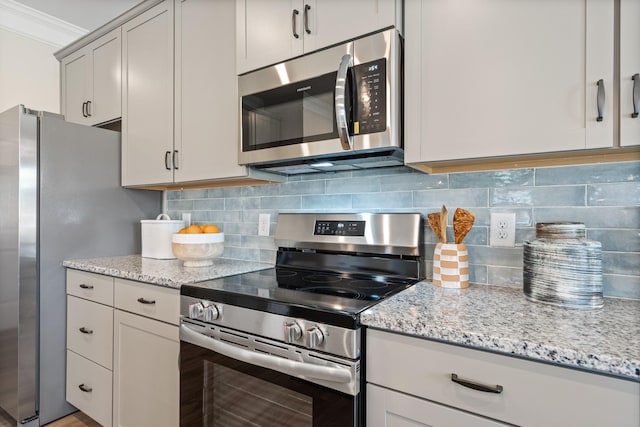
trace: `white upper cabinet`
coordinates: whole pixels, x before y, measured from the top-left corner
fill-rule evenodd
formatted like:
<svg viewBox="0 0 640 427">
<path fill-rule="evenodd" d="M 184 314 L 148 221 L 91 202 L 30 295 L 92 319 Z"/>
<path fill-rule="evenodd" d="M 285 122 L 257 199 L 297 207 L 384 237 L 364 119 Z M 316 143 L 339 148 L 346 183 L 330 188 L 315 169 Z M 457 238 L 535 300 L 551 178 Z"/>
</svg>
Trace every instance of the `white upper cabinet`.
<svg viewBox="0 0 640 427">
<path fill-rule="evenodd" d="M 61 62 L 61 109 L 67 121 L 89 125 L 99 124 L 120 118 L 121 114 L 121 31 L 118 27 L 83 48 L 64 58 Z"/>
<path fill-rule="evenodd" d="M 399 24 L 401 20 L 401 2 L 397 0 L 276 0 L 266 2 L 262 0 L 236 0 L 237 38 L 237 70 L 239 74 L 266 66 L 382 29 Z"/>
<path fill-rule="evenodd" d="M 616 124 L 614 113 L 614 0 L 567 0 L 559 2 L 542 2 L 535 0 L 461 0 L 449 1 L 427 0 L 406 0 L 405 9 L 405 163 L 423 163 L 613 147 Z"/>
<path fill-rule="evenodd" d="M 620 146 L 640 145 L 640 0 L 620 0 Z"/>
<path fill-rule="evenodd" d="M 173 164 L 179 153 L 175 153 L 173 143 L 173 83 L 174 77 L 173 46 L 173 1 L 166 0 L 122 25 L 122 77 L 123 81 L 122 126 L 122 186 L 132 186 L 173 182 Z"/>
<path fill-rule="evenodd" d="M 238 165 L 238 109 L 237 78 L 235 64 L 235 0 L 210 1 L 192 0 L 177 0 L 175 4 L 175 147 L 178 153 L 175 175 L 176 182 L 182 182 L 233 177 L 247 175 L 246 167 Z"/>
</svg>

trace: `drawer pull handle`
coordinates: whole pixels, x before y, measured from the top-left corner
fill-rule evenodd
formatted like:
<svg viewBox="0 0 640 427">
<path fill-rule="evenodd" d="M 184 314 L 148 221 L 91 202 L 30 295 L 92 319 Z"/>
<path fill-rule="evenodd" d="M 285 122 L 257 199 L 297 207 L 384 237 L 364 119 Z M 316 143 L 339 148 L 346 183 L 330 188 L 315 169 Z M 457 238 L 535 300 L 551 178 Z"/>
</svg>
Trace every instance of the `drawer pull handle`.
<svg viewBox="0 0 640 427">
<path fill-rule="evenodd" d="M 138 298 L 137 301 L 143 304 L 153 305 L 157 302 L 154 300 L 148 300 L 144 298 L 140 297 L 142 298 Z"/>
<path fill-rule="evenodd" d="M 459 378 L 456 373 L 451 373 L 451 381 L 452 381 L 465 387 L 484 392 L 500 394 L 503 390 L 503 388 L 501 385 L 489 386 L 475 382 Z"/>
<path fill-rule="evenodd" d="M 84 284 L 80 284 L 79 287 L 83 289 L 93 289 L 94 287 L 93 285 L 89 285 L 82 283 Z"/>
<path fill-rule="evenodd" d="M 78 387 L 81 391 L 89 393 L 92 392 L 92 388 L 90 387 L 85 386 L 84 384 L 80 384 Z"/>
<path fill-rule="evenodd" d="M 82 327 L 78 329 L 80 330 L 79 331 L 84 334 L 93 334 L 94 331 L 90 329 L 84 328 L 86 327 Z"/>
</svg>

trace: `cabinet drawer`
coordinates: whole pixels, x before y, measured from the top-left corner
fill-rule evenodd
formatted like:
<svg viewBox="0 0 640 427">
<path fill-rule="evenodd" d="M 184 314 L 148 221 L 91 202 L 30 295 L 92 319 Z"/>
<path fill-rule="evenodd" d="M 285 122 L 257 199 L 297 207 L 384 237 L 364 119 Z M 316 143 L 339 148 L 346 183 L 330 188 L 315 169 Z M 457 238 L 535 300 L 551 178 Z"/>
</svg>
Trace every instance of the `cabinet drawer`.
<svg viewBox="0 0 640 427">
<path fill-rule="evenodd" d="M 113 296 L 114 280 L 112 277 L 70 269 L 67 269 L 67 293 L 73 295 L 103 304 L 113 306 Z"/>
<path fill-rule="evenodd" d="M 67 348 L 99 364 L 108 369 L 112 369 L 113 327 L 113 308 L 72 296 L 67 296 Z"/>
<path fill-rule="evenodd" d="M 88 415 L 96 421 L 104 426 L 111 426 L 112 422 L 112 372 L 67 349 L 67 370 L 66 393 L 67 401 Z"/>
<path fill-rule="evenodd" d="M 173 324 L 178 325 L 179 321 L 179 290 L 137 282 L 119 279 L 116 279 L 115 288 L 115 308 L 159 320 Z"/>
<path fill-rule="evenodd" d="M 521 425 L 581 425 L 590 426 L 597 425 L 638 426 L 640 422 L 640 387 L 637 382 L 629 381 L 467 348 L 367 329 L 366 381 L 492 418 Z M 474 390 L 453 382 L 451 378 L 454 373 L 461 379 L 468 380 L 490 386 L 502 385 L 502 393 L 493 393 Z"/>
</svg>

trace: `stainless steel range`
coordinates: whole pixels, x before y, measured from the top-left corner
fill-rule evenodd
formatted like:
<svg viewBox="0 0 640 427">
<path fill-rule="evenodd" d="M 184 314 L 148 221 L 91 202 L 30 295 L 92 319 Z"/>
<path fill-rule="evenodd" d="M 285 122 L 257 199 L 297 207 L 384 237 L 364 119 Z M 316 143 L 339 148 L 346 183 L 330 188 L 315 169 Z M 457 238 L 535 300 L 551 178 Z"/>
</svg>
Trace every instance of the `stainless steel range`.
<svg viewBox="0 0 640 427">
<path fill-rule="evenodd" d="M 420 214 L 406 213 L 374 214 L 279 214 L 275 237 L 278 248 L 275 268 L 189 285 L 181 287 L 181 426 L 227 426 L 240 425 L 277 426 L 349 426 L 364 425 L 364 376 L 361 372 L 363 337 L 359 321 L 360 313 L 383 299 L 409 287 L 424 277 L 422 246 L 423 225 Z"/>
</svg>

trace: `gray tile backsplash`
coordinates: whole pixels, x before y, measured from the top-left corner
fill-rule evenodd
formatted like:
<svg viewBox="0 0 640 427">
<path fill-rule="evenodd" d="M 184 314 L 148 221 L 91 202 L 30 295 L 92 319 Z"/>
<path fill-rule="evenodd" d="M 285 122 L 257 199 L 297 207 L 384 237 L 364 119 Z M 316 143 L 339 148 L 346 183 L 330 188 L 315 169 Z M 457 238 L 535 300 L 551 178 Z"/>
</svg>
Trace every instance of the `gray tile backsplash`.
<svg viewBox="0 0 640 427">
<path fill-rule="evenodd" d="M 577 221 L 586 223 L 588 238 L 600 241 L 603 246 L 603 266 L 605 294 L 609 296 L 640 299 L 640 161 L 602 164 L 443 174 L 424 174 L 407 167 L 398 167 L 345 172 L 293 176 L 281 184 L 174 191 L 167 192 L 168 214 L 179 219 L 183 212 L 191 212 L 193 222 L 215 222 L 225 233 L 225 256 L 244 260 L 274 262 L 276 249 L 273 237 L 278 212 L 360 212 L 418 212 L 425 214 L 438 210 L 444 202 L 451 214 L 458 206 L 468 209 L 476 215 L 475 225 L 465 240 L 470 252 L 471 281 L 475 283 L 522 287 L 522 242 L 535 238 L 536 222 Z M 516 248 L 489 247 L 489 231 L 490 215 L 494 212 L 516 212 Z M 436 238 L 425 221 L 425 252 L 427 260 L 427 276 L 431 277 L 431 260 Z M 259 213 L 271 213 L 271 234 L 267 237 L 257 235 Z M 447 235 L 454 235 L 450 226 Z"/>
</svg>

